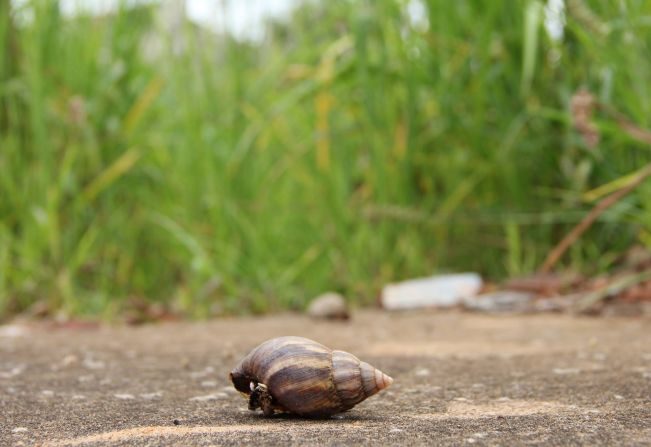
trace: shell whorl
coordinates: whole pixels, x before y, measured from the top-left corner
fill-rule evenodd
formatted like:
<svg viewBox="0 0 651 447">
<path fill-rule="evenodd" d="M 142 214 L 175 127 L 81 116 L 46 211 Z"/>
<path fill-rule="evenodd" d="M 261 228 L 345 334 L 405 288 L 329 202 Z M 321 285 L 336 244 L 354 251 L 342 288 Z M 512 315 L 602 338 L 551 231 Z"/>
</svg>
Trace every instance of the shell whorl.
<svg viewBox="0 0 651 447">
<path fill-rule="evenodd" d="M 287 411 L 303 415 L 328 415 L 347 410 L 368 397 L 389 386 L 393 379 L 353 355 L 343 351 L 332 350 L 314 341 L 300 337 L 280 337 L 266 341 L 249 353 L 231 373 L 231 379 L 236 388 L 243 393 L 249 394 L 251 381 L 266 385 L 279 410 Z"/>
<path fill-rule="evenodd" d="M 342 404 L 346 409 L 351 408 L 358 403 L 387 387 L 394 381 L 388 376 L 367 363 L 361 361 L 352 354 L 342 351 L 334 350 L 332 354 L 333 373 L 336 390 Z"/>
</svg>

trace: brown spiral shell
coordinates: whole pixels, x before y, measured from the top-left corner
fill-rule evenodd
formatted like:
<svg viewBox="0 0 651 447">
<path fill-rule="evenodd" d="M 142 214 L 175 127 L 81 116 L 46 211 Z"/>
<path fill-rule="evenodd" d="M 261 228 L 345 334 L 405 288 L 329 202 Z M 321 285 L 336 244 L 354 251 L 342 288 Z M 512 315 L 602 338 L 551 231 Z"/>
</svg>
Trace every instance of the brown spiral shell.
<svg viewBox="0 0 651 447">
<path fill-rule="evenodd" d="M 348 410 L 362 401 L 390 385 L 393 379 L 350 353 L 330 349 L 307 338 L 289 336 L 276 338 L 264 342 L 249 353 L 229 375 L 236 389 L 250 398 L 249 408 L 254 409 L 260 406 L 266 415 L 271 415 L 274 411 L 287 412 L 305 416 L 325 416 Z M 258 389 L 262 394 L 257 396 Z"/>
</svg>

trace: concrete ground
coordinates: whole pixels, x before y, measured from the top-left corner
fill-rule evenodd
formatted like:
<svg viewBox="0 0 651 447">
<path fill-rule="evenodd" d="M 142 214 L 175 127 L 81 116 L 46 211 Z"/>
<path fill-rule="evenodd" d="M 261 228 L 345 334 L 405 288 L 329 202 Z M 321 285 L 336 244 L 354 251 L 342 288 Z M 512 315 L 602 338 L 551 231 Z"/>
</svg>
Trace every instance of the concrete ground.
<svg viewBox="0 0 651 447">
<path fill-rule="evenodd" d="M 348 323 L 315 322 L 298 316 L 216 320 L 205 323 L 169 323 L 139 327 L 57 328 L 42 324 L 0 326 L 0 445 L 84 446 L 181 445 L 343 445 L 347 444 L 476 445 L 651 445 L 651 319 L 580 318 L 552 315 L 499 317 L 456 313 L 404 313 L 361 312 Z M 266 338 L 289 334 L 309 337 L 335 348 L 352 352 L 395 378 L 393 386 L 345 413 L 327 420 L 309 420 L 284 416 L 268 419 L 247 410 L 245 401 L 232 388 L 226 375 L 242 356 Z"/>
</svg>

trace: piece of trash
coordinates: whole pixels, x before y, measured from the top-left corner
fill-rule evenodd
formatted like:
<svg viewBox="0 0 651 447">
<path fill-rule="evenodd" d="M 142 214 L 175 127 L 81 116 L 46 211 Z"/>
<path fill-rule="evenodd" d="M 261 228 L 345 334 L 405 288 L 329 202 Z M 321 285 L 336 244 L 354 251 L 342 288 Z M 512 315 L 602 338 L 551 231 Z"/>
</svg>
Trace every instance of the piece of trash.
<svg viewBox="0 0 651 447">
<path fill-rule="evenodd" d="M 347 320 L 350 316 L 346 302 L 343 296 L 337 293 L 332 292 L 328 292 L 317 297 L 311 302 L 307 309 L 307 314 L 311 317 L 320 319 L 343 320 Z"/>
<path fill-rule="evenodd" d="M 573 306 L 578 298 L 577 294 L 573 294 L 569 295 L 561 295 L 550 297 L 546 297 L 543 299 L 537 299 L 532 302 L 533 312 L 561 312 L 566 311 Z"/>
<path fill-rule="evenodd" d="M 483 283 L 480 275 L 473 273 L 438 275 L 427 278 L 413 279 L 398 283 L 386 285 L 382 292 L 382 304 L 385 309 L 391 310 L 414 309 L 430 307 L 451 307 L 462 303 L 464 299 L 476 295 L 480 290 Z"/>
<path fill-rule="evenodd" d="M 27 330 L 25 327 L 17 325 L 6 325 L 4 326 L 0 326 L 0 337 L 15 338 L 21 337 L 27 335 Z"/>
<path fill-rule="evenodd" d="M 531 293 L 503 290 L 505 291 L 498 291 L 475 296 L 467 297 L 464 299 L 463 304 L 466 309 L 478 311 L 499 313 L 500 312 L 517 312 L 519 313 L 532 311 L 533 305 L 534 297 Z"/>
</svg>

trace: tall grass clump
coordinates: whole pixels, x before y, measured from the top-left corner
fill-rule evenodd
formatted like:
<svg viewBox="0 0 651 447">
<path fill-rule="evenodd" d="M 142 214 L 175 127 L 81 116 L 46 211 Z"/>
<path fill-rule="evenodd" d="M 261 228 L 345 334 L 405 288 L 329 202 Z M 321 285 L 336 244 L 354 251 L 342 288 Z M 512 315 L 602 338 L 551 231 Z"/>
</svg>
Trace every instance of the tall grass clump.
<svg viewBox="0 0 651 447">
<path fill-rule="evenodd" d="M 651 4 L 641 0 L 565 1 L 563 37 L 552 39 L 545 30 L 546 4 L 535 0 L 321 1 L 304 2 L 286 19 L 269 22 L 264 41 L 250 41 L 204 29 L 175 15 L 171 21 L 154 2 L 102 15 L 62 15 L 56 1 L 39 0 L 13 5 L 3 0 L 0 9 L 0 316 L 39 306 L 51 312 L 113 316 L 140 302 L 159 303 L 187 316 L 299 308 L 314 294 L 334 288 L 359 304 L 372 303 L 382 283 L 440 271 L 475 270 L 494 279 L 535 270 L 553 245 L 601 198 L 594 188 L 619 180 L 651 161 L 650 151 L 603 112 L 595 115 L 600 141 L 592 148 L 573 127 L 568 105 L 573 94 L 583 87 L 641 128 L 650 128 Z M 591 273 L 609 268 L 620 253 L 634 242 L 651 246 L 651 186 L 643 185 L 607 212 L 572 249 L 563 266 Z"/>
</svg>

